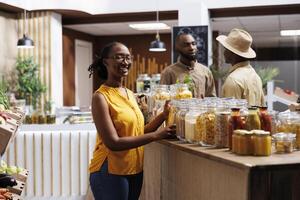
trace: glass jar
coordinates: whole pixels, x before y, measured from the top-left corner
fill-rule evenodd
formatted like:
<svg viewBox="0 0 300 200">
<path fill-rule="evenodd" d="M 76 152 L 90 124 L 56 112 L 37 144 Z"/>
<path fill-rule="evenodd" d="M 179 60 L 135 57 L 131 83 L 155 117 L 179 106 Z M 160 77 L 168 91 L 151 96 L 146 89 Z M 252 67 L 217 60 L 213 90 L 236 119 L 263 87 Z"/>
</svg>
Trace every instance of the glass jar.
<svg viewBox="0 0 300 200">
<path fill-rule="evenodd" d="M 188 99 L 193 97 L 192 94 L 192 93 L 189 89 L 187 84 L 176 84 L 174 88 L 175 90 L 175 92 L 173 92 L 174 96 L 174 99 Z"/>
<path fill-rule="evenodd" d="M 240 135 L 240 131 L 243 131 L 239 129 L 238 130 L 234 130 L 232 136 L 232 141 L 231 148 L 230 148 L 233 153 L 235 153 L 239 151 L 238 147 L 239 149 L 239 147 L 238 143 Z"/>
<path fill-rule="evenodd" d="M 249 107 L 251 108 L 248 108 L 248 115 L 246 119 L 245 125 L 245 129 L 250 131 L 253 130 L 257 130 L 261 129 L 260 117 L 259 119 L 259 117 L 257 108 L 253 107 Z"/>
<path fill-rule="evenodd" d="M 291 133 L 277 133 L 273 135 L 273 136 L 275 143 L 275 147 L 276 153 L 289 153 L 293 152 L 294 148 L 295 139 L 296 135 Z"/>
<path fill-rule="evenodd" d="M 217 111 L 216 114 L 216 125 L 215 140 L 215 146 L 219 148 L 229 147 L 229 143 L 228 138 L 229 138 L 230 120 L 231 113 L 230 112 L 225 110 L 226 111 L 221 110 L 223 111 Z"/>
<path fill-rule="evenodd" d="M 139 74 L 137 79 L 136 82 L 136 92 L 139 93 L 150 92 L 150 88 L 151 78 L 147 75 L 149 74 Z"/>
<path fill-rule="evenodd" d="M 292 133 L 296 134 L 296 148 L 299 149 L 300 149 L 300 114 L 296 112 L 286 112 L 282 113 L 279 113 L 278 118 L 278 122 L 279 120 L 277 127 L 277 131 L 280 132 L 288 133 Z"/>
<path fill-rule="evenodd" d="M 243 129 L 244 127 L 243 121 L 240 114 L 240 108 L 231 108 L 231 113 L 229 126 L 228 137 L 228 146 L 230 150 L 232 147 L 232 136 L 234 131 L 239 129 Z"/>
<path fill-rule="evenodd" d="M 170 109 L 169 114 L 167 120 L 167 126 L 169 126 L 176 123 L 175 119 L 177 111 L 178 111 L 178 106 L 179 102 L 175 100 L 172 100 L 170 103 Z"/>
<path fill-rule="evenodd" d="M 258 156 L 270 156 L 271 154 L 271 139 L 270 132 L 268 132 L 260 130 L 253 130 L 253 145 L 254 149 L 253 151 L 253 155 Z"/>
<path fill-rule="evenodd" d="M 214 104 L 208 104 L 207 106 L 207 110 L 204 114 L 205 131 L 203 137 L 203 141 L 204 145 L 214 145 L 215 141 L 215 139 L 214 138 L 216 133 L 215 124 L 216 117 L 215 112 L 216 105 Z"/>
<path fill-rule="evenodd" d="M 170 98 L 169 90 L 168 89 L 168 85 L 158 85 L 154 88 L 156 89 L 152 92 L 151 91 L 150 104 L 150 109 L 152 109 L 152 116 L 156 116 L 163 111 L 163 110 L 166 100 L 169 100 Z"/>
<path fill-rule="evenodd" d="M 265 131 L 269 131 L 271 134 L 272 128 L 272 119 L 267 110 L 267 107 L 259 107 L 259 114 L 261 125 L 261 129 Z"/>
<path fill-rule="evenodd" d="M 199 144 L 202 139 L 202 135 L 200 131 L 199 133 L 199 128 L 197 124 L 197 120 L 198 116 L 202 114 L 202 110 L 200 106 L 198 105 L 192 105 L 187 113 L 186 112 L 185 119 L 185 137 L 186 141 L 190 143 Z"/>
<path fill-rule="evenodd" d="M 239 137 L 236 138 L 235 145 L 235 153 L 239 154 L 240 155 L 252 155 L 253 153 L 253 147 L 252 136 L 252 132 L 245 130 L 240 130 L 239 133 Z"/>
<path fill-rule="evenodd" d="M 188 111 L 188 104 L 185 102 L 181 102 L 178 106 L 179 111 L 176 114 L 176 135 L 178 139 L 185 142 L 185 116 Z"/>
<path fill-rule="evenodd" d="M 160 83 L 160 81 L 161 75 L 159 74 L 152 74 L 151 77 L 151 89 L 152 87 L 152 86 L 157 85 L 161 84 Z"/>
</svg>

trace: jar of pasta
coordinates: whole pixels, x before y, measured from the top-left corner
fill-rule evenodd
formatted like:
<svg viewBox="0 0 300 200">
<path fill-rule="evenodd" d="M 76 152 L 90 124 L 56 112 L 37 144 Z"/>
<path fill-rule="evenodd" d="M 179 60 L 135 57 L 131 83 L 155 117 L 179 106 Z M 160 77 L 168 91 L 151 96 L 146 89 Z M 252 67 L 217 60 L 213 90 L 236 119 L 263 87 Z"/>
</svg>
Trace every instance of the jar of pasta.
<svg viewBox="0 0 300 200">
<path fill-rule="evenodd" d="M 216 131 L 215 126 L 216 114 L 215 116 L 216 104 L 212 103 L 207 105 L 206 111 L 203 115 L 205 126 L 205 131 L 203 137 L 203 141 L 204 145 L 214 145 L 215 141 L 215 139 L 214 139 Z"/>
<path fill-rule="evenodd" d="M 177 110 L 178 112 L 178 107 L 179 101 L 173 100 L 170 103 L 170 109 L 169 114 L 168 116 L 166 125 L 169 126 L 173 124 L 176 124 L 175 118 L 176 116 Z"/>
<path fill-rule="evenodd" d="M 253 155 L 258 156 L 270 156 L 271 154 L 271 139 L 270 132 L 268 132 L 260 130 L 253 130 L 253 145 L 254 149 L 253 151 Z"/>
</svg>

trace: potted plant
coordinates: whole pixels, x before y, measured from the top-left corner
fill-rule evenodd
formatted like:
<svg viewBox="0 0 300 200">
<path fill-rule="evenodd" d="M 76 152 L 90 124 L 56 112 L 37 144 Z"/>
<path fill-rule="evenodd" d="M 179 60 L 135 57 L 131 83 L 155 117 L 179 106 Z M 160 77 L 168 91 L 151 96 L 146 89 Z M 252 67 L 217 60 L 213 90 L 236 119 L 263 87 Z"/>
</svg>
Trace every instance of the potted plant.
<svg viewBox="0 0 300 200">
<path fill-rule="evenodd" d="M 32 57 L 23 58 L 19 57 L 17 60 L 16 64 L 17 76 L 17 94 L 18 98 L 23 98 L 27 100 L 26 104 L 30 104 L 32 105 L 35 110 L 42 93 L 46 92 L 46 87 L 41 81 L 38 75 L 38 64 L 35 63 Z"/>
</svg>

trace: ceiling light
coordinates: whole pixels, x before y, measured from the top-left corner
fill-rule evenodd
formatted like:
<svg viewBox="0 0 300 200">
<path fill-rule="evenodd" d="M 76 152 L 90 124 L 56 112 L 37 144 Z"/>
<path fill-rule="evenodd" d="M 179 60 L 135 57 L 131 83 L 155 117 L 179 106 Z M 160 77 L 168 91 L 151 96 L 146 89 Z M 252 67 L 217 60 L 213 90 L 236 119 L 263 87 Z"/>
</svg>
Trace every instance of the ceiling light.
<svg viewBox="0 0 300 200">
<path fill-rule="evenodd" d="M 166 51 L 166 49 L 165 45 L 161 40 L 160 42 L 159 29 L 156 29 L 156 35 L 155 40 L 150 43 L 149 51 L 154 52 L 161 52 Z M 159 23 L 159 13 L 158 0 L 156 0 L 157 5 L 156 16 L 156 22 Z"/>
<path fill-rule="evenodd" d="M 29 38 L 26 34 L 27 30 L 27 22 L 26 15 L 26 11 L 24 8 L 24 14 L 25 26 L 25 30 L 22 38 L 19 39 L 17 43 L 17 48 L 34 48 L 34 44 L 33 40 Z"/>
<path fill-rule="evenodd" d="M 167 30 L 171 28 L 167 25 L 167 24 L 159 22 L 154 22 L 156 23 L 145 23 L 133 24 L 129 24 L 129 28 L 130 27 L 137 30 Z"/>
<path fill-rule="evenodd" d="M 281 30 L 280 33 L 281 36 L 296 36 L 300 35 L 300 30 Z"/>
<path fill-rule="evenodd" d="M 149 49 L 149 51 L 156 52 L 161 52 L 166 51 L 166 49 L 165 44 L 161 41 L 160 40 L 159 36 L 157 33 L 156 38 L 155 40 L 151 42 Z"/>
</svg>

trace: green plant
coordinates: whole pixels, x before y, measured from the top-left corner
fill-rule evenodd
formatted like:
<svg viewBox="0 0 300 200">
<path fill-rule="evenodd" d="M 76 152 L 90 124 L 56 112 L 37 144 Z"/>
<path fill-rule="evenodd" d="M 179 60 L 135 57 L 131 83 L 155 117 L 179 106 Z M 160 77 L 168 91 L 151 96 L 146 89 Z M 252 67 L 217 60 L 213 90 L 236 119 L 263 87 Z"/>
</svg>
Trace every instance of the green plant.
<svg viewBox="0 0 300 200">
<path fill-rule="evenodd" d="M 258 67 L 256 70 L 257 73 L 260 77 L 262 81 L 263 87 L 264 88 L 266 88 L 267 84 L 267 82 L 272 80 L 277 76 L 278 76 L 280 72 L 279 69 L 280 68 L 274 67 Z"/>
<path fill-rule="evenodd" d="M 38 102 L 40 98 L 42 93 L 46 92 L 46 87 L 41 81 L 38 76 L 38 66 L 34 61 L 32 57 L 24 58 L 20 58 L 20 56 L 17 60 L 16 67 L 18 77 L 17 86 L 18 97 L 26 99 L 26 98 L 31 97 L 33 107 L 36 108 Z"/>
<path fill-rule="evenodd" d="M 9 100 L 6 93 L 7 93 L 8 89 L 8 87 L 7 83 L 3 78 L 0 83 L 0 104 L 2 104 L 3 105 L 5 109 L 9 109 Z"/>
<path fill-rule="evenodd" d="M 212 65 L 211 64 L 210 69 L 215 80 L 220 80 L 225 81 L 225 78 L 228 72 L 228 69 L 226 68 L 217 68 L 216 65 Z"/>
</svg>

